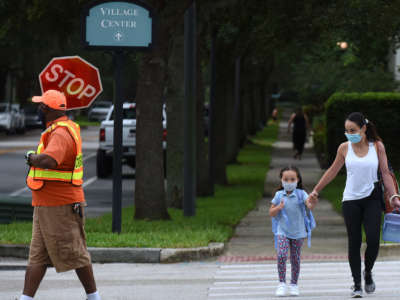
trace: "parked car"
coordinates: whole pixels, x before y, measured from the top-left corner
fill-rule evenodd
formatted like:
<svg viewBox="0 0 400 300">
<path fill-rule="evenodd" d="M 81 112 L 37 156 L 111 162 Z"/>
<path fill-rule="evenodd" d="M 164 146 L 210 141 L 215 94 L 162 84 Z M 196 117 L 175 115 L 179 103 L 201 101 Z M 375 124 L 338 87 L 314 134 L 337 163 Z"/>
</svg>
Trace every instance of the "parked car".
<svg viewBox="0 0 400 300">
<path fill-rule="evenodd" d="M 88 117 L 89 121 L 101 121 L 105 120 L 112 104 L 112 102 L 110 101 L 96 101 L 89 110 L 88 113 Z"/>
<path fill-rule="evenodd" d="M 43 127 L 43 121 L 40 116 L 39 112 L 38 107 L 37 105 L 30 105 L 24 107 L 25 115 L 25 126 L 28 128 L 39 128 Z"/>
<path fill-rule="evenodd" d="M 15 133 L 15 132 L 20 133 L 25 133 L 25 115 L 23 110 L 21 109 L 19 104 L 0 103 L 0 130 L 4 131 L 8 134 Z"/>
<path fill-rule="evenodd" d="M 21 108 L 20 104 L 12 104 L 11 111 L 15 114 L 16 122 L 16 132 L 19 133 L 25 133 L 26 128 L 25 121 L 25 114 L 24 109 Z"/>
<path fill-rule="evenodd" d="M 114 117 L 113 119 L 114 106 L 111 106 L 105 120 L 101 122 L 99 134 L 99 148 L 97 151 L 96 168 L 98 177 L 103 178 L 108 177 L 112 172 L 113 146 Z M 128 164 L 132 169 L 136 167 L 136 103 L 123 103 L 123 129 L 122 138 L 123 158 L 122 162 Z M 167 131 L 166 128 L 167 124 L 165 107 L 164 105 L 162 115 L 162 122 L 164 131 L 163 136 L 164 162 L 164 171 L 166 168 L 166 135 Z"/>
</svg>

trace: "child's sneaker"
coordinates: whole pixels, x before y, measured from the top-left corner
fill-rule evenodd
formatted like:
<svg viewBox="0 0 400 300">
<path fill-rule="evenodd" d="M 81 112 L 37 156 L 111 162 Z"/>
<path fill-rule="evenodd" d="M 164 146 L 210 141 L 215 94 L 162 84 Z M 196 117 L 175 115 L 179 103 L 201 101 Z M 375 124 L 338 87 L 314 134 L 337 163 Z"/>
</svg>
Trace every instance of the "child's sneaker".
<svg viewBox="0 0 400 300">
<path fill-rule="evenodd" d="M 293 296 L 299 296 L 300 292 L 299 294 L 299 289 L 297 284 L 290 284 L 289 289 L 290 295 Z"/>
<path fill-rule="evenodd" d="M 280 282 L 277 288 L 275 295 L 279 297 L 282 297 L 286 295 L 286 284 L 284 282 Z"/>
</svg>

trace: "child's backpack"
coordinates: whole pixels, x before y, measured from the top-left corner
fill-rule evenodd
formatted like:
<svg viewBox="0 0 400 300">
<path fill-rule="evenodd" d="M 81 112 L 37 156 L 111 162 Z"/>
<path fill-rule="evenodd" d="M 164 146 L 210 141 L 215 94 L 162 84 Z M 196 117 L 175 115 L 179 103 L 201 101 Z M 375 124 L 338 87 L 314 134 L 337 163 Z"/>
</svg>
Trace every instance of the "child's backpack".
<svg viewBox="0 0 400 300">
<path fill-rule="evenodd" d="M 308 243 L 308 247 L 311 247 L 311 234 L 312 230 L 316 227 L 316 223 L 312 213 L 306 206 L 304 202 L 304 193 L 299 189 L 294 189 L 298 200 L 298 203 L 302 212 L 304 219 L 307 235 Z M 290 221 L 284 208 L 274 217 L 272 217 L 272 231 L 274 235 L 275 248 L 277 249 L 277 241 L 278 225 L 282 217 L 288 226 Z"/>
</svg>

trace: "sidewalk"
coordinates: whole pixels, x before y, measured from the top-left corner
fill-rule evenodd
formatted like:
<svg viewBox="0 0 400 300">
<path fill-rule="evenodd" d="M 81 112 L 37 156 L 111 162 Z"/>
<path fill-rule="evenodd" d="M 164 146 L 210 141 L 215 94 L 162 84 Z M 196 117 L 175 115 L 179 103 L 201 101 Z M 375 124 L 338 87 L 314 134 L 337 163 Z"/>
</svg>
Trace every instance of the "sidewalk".
<svg viewBox="0 0 400 300">
<path fill-rule="evenodd" d="M 283 113 L 277 142 L 273 146 L 272 156 L 270 169 L 266 176 L 264 192 L 264 198 L 259 201 L 257 207 L 246 216 L 237 227 L 233 237 L 227 246 L 224 256 L 220 257 L 220 261 L 229 262 L 275 260 L 276 253 L 274 248 L 273 235 L 271 229 L 271 220 L 268 214 L 270 203 L 275 190 L 279 183 L 279 172 L 283 167 L 291 164 L 298 167 L 302 176 L 303 184 L 308 192 L 310 191 L 318 181 L 323 172 L 320 168 L 312 147 L 312 143 L 307 143 L 303 155 L 302 160 L 296 160 L 292 157 L 294 153 L 292 149 L 291 135 L 287 133 L 287 122 L 290 116 L 289 111 L 287 110 Z M 344 222 L 342 217 L 334 211 L 330 203 L 324 199 L 320 199 L 319 203 L 313 212 L 317 222 L 317 226 L 312 235 L 312 247 L 308 248 L 306 244 L 303 248 L 302 257 L 303 260 L 317 261 L 326 261 L 339 260 L 343 261 L 347 259 L 347 237 Z"/>
</svg>

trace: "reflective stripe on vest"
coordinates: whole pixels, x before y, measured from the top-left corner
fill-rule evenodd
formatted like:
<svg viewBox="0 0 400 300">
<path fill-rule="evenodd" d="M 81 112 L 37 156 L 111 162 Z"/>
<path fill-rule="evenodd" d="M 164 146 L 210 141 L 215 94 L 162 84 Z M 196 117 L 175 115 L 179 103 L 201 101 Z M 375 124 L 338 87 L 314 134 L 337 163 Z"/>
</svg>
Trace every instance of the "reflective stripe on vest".
<svg viewBox="0 0 400 300">
<path fill-rule="evenodd" d="M 52 125 L 43 132 L 36 152 L 38 154 L 42 153 L 45 149 L 44 145 L 51 132 L 60 126 L 66 127 L 68 131 L 73 138 L 76 146 L 76 151 L 77 155 L 75 159 L 74 170 L 72 171 L 57 170 L 51 169 L 43 169 L 35 167 L 30 168 L 27 178 L 27 185 L 32 190 L 38 190 L 42 188 L 44 184 L 44 181 L 55 181 L 68 182 L 75 186 L 81 186 L 83 182 L 83 170 L 82 147 L 82 142 L 81 142 L 79 125 L 69 120 L 67 121 L 61 121 Z"/>
</svg>

